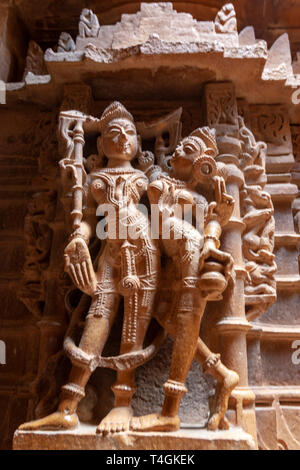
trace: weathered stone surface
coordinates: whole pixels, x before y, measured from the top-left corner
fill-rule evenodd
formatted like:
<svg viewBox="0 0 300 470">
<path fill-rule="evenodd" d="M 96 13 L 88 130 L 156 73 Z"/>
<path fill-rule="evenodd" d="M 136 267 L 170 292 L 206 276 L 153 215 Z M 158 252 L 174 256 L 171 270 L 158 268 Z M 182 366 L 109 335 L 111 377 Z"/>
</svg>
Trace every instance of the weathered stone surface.
<svg viewBox="0 0 300 470">
<path fill-rule="evenodd" d="M 95 434 L 95 427 L 85 425 L 81 425 L 77 430 L 65 432 L 33 432 L 17 431 L 14 440 L 14 450 L 67 450 L 71 448 L 75 450 L 177 450 L 254 450 L 255 446 L 254 442 L 250 435 L 237 428 L 227 431 L 210 432 L 205 430 L 185 429 L 172 433 L 121 433 L 114 436 L 101 437 Z"/>
<path fill-rule="evenodd" d="M 283 80 L 287 78 L 288 76 L 293 74 L 292 66 L 291 65 L 292 61 L 291 57 L 290 48 L 289 38 L 287 33 L 285 33 L 277 39 L 272 46 L 269 52 L 268 59 L 265 65 L 263 75 L 263 79 Z"/>
<path fill-rule="evenodd" d="M 14 13 L 13 9 L 7 7 L 1 4 L 0 11 L 0 55 L 1 59 L 0 64 L 0 80 L 6 81 L 20 80 L 23 74 L 25 63 L 25 56 L 27 48 L 25 30 L 18 18 Z"/>
</svg>

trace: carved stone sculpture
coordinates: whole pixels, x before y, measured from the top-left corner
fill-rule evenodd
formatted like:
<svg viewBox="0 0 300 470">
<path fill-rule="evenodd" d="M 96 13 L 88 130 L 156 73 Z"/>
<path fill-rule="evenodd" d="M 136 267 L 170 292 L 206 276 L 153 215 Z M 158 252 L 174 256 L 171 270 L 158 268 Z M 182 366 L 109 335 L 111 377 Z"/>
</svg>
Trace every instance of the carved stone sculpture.
<svg viewBox="0 0 300 470">
<path fill-rule="evenodd" d="M 180 425 L 178 410 L 182 396 L 187 392 L 185 382 L 194 354 L 205 370 L 215 377 L 219 382 L 208 425 L 208 429 L 227 428 L 229 425 L 225 417 L 229 395 L 238 381 L 238 376 L 223 365 L 218 354 L 213 354 L 199 337 L 201 320 L 207 300 L 220 300 L 232 273 L 232 259 L 229 255 L 219 250 L 222 226 L 226 225 L 232 213 L 234 200 L 226 194 L 224 179 L 218 175 L 217 166 L 213 158 L 218 153 L 214 136 L 207 127 L 195 131 L 178 145 L 175 152 L 170 159 L 169 175 L 163 172 L 158 176 L 156 167 L 152 167 L 157 179 L 149 185 L 148 194 L 152 207 L 158 206 L 160 217 L 160 238 L 162 251 L 166 254 L 170 262 L 163 276 L 161 292 L 155 313 L 155 317 L 174 339 L 171 367 L 168 381 L 164 385 L 165 399 L 161 413 L 132 419 L 131 429 L 141 431 L 173 431 L 179 429 Z M 203 225 L 197 229 L 192 224 L 178 217 L 178 207 L 187 208 L 196 215 L 198 209 L 204 214 Z M 202 193 L 211 183 L 215 188 L 215 202 L 208 203 Z M 161 160 L 165 159 L 163 141 L 158 139 L 157 152 Z M 174 282 L 170 289 L 170 278 Z"/>
<path fill-rule="evenodd" d="M 108 161 L 106 168 L 94 168 L 86 185 L 86 207 L 82 214 L 82 204 L 83 188 L 82 181 L 83 167 L 75 176 L 77 185 L 74 190 L 73 231 L 65 251 L 65 269 L 70 275 L 76 287 L 92 298 L 83 333 L 79 346 L 64 344 L 74 365 L 68 383 L 63 387 L 61 401 L 57 412 L 41 420 L 23 425 L 22 429 L 52 428 L 61 429 L 70 429 L 77 425 L 76 409 L 79 401 L 84 395 L 84 388 L 93 370 L 97 367 L 101 353 L 109 334 L 118 306 L 121 294 L 124 298 L 124 320 L 120 353 L 125 354 L 141 349 L 146 331 L 151 318 L 157 280 L 159 273 L 159 251 L 156 243 L 151 239 L 148 219 L 136 207 L 147 188 L 147 179 L 142 172 L 132 167 L 130 162 L 135 157 L 138 150 L 137 134 L 132 116 L 120 103 L 113 103 L 104 112 L 99 122 L 102 150 Z M 113 236 L 108 235 L 104 247 L 96 260 L 94 269 L 88 248 L 89 239 L 94 235 L 97 221 L 96 216 L 97 204 L 110 204 L 115 211 L 115 215 L 125 229 L 134 224 L 140 236 L 136 239 L 124 238 L 118 233 Z M 119 371 L 117 380 L 113 388 L 115 396 L 115 407 L 112 412 L 99 426 L 99 431 L 120 431 L 128 428 L 131 413 L 130 402 L 135 389 L 134 384 L 134 370 Z M 68 158 L 62 163 L 68 171 L 76 171 L 80 166 L 76 157 L 83 132 L 79 125 L 74 130 L 75 154 L 75 168 Z M 107 215 L 107 223 L 113 222 Z M 77 177 L 81 174 L 81 182 Z"/>
<path fill-rule="evenodd" d="M 245 294 L 248 296 L 246 302 L 248 303 L 247 312 L 247 319 L 252 320 L 261 315 L 266 309 L 270 305 L 276 300 L 276 282 L 274 277 L 277 267 L 274 260 L 275 256 L 273 253 L 274 245 L 275 221 L 273 216 L 274 212 L 273 204 L 269 193 L 262 190 L 266 183 L 265 170 L 265 158 L 267 145 L 263 142 L 256 142 L 252 133 L 245 125 L 243 119 L 239 116 L 239 131 L 242 143 L 241 166 L 244 172 L 245 178 L 245 185 L 242 193 L 243 199 L 243 207 L 244 211 L 243 220 L 246 226 L 243 236 L 243 253 L 248 276 L 245 287 Z"/>
<path fill-rule="evenodd" d="M 71 52 L 75 51 L 76 48 L 75 43 L 72 38 L 70 34 L 65 32 L 62 32 L 59 38 L 58 43 L 57 52 Z"/>
<path fill-rule="evenodd" d="M 99 366 L 110 367 L 117 370 L 117 380 L 113 387 L 115 402 L 113 409 L 99 424 L 96 432 L 103 433 L 131 430 L 156 430 L 171 431 L 180 428 L 178 413 L 181 397 L 186 391 L 185 380 L 194 356 L 200 361 L 206 371 L 216 378 L 218 383 L 208 425 L 209 429 L 228 428 L 229 424 L 225 418 L 230 393 L 238 382 L 238 375 L 223 365 L 218 354 L 212 353 L 199 337 L 201 319 L 208 300 L 220 300 L 228 284 L 234 282 L 231 256 L 219 250 L 222 227 L 227 223 L 232 213 L 234 201 L 226 192 L 225 184 L 214 158 L 218 153 L 213 131 L 208 128 L 199 128 L 177 145 L 175 152 L 169 159 L 165 153 L 168 148 L 159 132 L 156 139 L 156 153 L 160 162 L 168 159 L 172 165 L 156 166 L 154 154 L 141 151 L 132 115 L 119 102 L 114 102 L 104 111 L 100 120 L 77 113 L 61 113 L 60 128 L 65 155 L 61 163 L 65 196 L 63 201 L 72 231 L 65 253 L 65 268 L 75 285 L 83 294 L 66 335 L 64 347 L 73 364 L 68 383 L 63 386 L 58 411 L 44 418 L 22 425 L 19 429 L 72 429 L 78 425 L 77 408 L 79 402 L 85 394 L 85 387 L 92 372 Z M 175 338 L 169 379 L 165 385 L 165 402 L 161 414 L 132 418 L 131 399 L 135 389 L 134 378 L 135 368 L 153 356 L 166 334 L 161 331 L 151 345 L 143 349 L 144 338 L 152 316 L 156 318 L 163 328 Z M 121 295 L 124 299 L 124 313 L 120 356 L 107 358 L 101 356 L 117 311 Z M 95 234 L 97 205 L 105 211 L 106 235 L 101 249 L 93 262 L 87 245 Z M 159 218 L 159 241 L 154 238 L 148 217 L 136 207 L 147 188 L 151 209 L 157 206 Z M 97 140 L 98 154 L 83 160 L 84 126 L 95 125 L 101 134 Z M 78 347 L 74 340 L 74 325 L 83 312 L 87 313 L 84 330 Z M 191 212 L 191 221 L 181 220 L 175 210 L 187 206 Z M 168 262 L 161 275 L 160 264 L 161 251 L 167 256 Z M 192 217 L 202 214 L 197 228 L 193 225 Z M 170 272 L 174 273 L 172 286 L 166 287 L 166 279 L 170 279 Z M 136 158 L 143 171 L 132 166 L 131 161 Z M 212 184 L 213 194 L 206 197 Z M 161 305 L 160 298 L 170 299 Z M 152 182 L 149 187 L 145 171 Z M 92 299 L 89 308 L 88 295 Z M 170 169 L 167 174 L 162 167 Z"/>
<path fill-rule="evenodd" d="M 43 75 L 47 74 L 47 69 L 44 60 L 44 53 L 41 48 L 35 41 L 31 40 L 29 43 L 28 51 L 27 52 L 26 63 L 23 77 L 25 78 L 29 72 L 35 75 Z"/>
<path fill-rule="evenodd" d="M 97 36 L 99 32 L 100 28 L 99 22 L 97 16 L 91 11 L 93 10 L 88 9 L 84 8 L 86 9 L 83 9 L 80 16 L 79 29 L 79 36 L 83 38 L 87 38 L 89 37 L 93 38 Z"/>
<path fill-rule="evenodd" d="M 218 13 L 215 20 L 215 31 L 218 33 L 228 33 L 232 32 L 237 31 L 237 23 L 235 10 L 233 4 L 229 3 L 224 5 Z"/>
</svg>

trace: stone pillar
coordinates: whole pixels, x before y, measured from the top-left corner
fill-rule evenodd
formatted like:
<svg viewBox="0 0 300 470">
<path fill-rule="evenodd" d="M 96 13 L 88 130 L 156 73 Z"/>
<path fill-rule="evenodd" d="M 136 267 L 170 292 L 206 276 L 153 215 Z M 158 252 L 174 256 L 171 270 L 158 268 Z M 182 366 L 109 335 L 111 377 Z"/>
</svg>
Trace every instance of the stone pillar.
<svg viewBox="0 0 300 470">
<path fill-rule="evenodd" d="M 254 134 L 256 139 L 266 142 L 267 146 L 266 164 L 267 182 L 265 189 L 271 196 L 275 211 L 275 244 L 274 253 L 278 270 L 275 276 L 277 287 L 277 301 L 271 306 L 253 323 L 249 337 L 249 341 L 252 345 L 254 336 L 258 344 L 256 359 L 254 349 L 252 353 L 251 363 L 260 361 L 260 368 L 261 374 L 257 375 L 252 374 L 251 384 L 255 392 L 257 408 L 256 409 L 260 447 L 267 448 L 263 442 L 271 440 L 274 444 L 268 448 L 274 448 L 281 440 L 280 432 L 281 426 L 285 426 L 285 441 L 288 447 L 292 444 L 295 426 L 292 422 L 291 415 L 299 413 L 300 397 L 300 388 L 297 382 L 297 370 L 298 366 L 293 364 L 291 359 L 293 351 L 292 346 L 294 340 L 299 340 L 299 294 L 300 280 L 298 259 L 300 242 L 298 209 L 300 209 L 299 198 L 299 164 L 297 160 L 297 153 L 299 138 L 299 126 L 292 127 L 293 141 L 291 134 L 288 111 L 284 105 L 249 105 L 245 111 L 245 120 Z M 274 423 L 274 415 L 276 419 L 276 427 Z M 289 419 L 292 424 L 289 429 Z M 293 153 L 293 142 L 294 147 L 295 159 Z M 293 413 L 291 409 L 292 404 L 294 408 Z"/>
<path fill-rule="evenodd" d="M 228 176 L 226 182 L 227 191 L 235 199 L 235 208 L 232 216 L 222 235 L 221 244 L 222 249 L 232 255 L 235 265 L 236 281 L 233 289 L 227 289 L 222 304 L 222 316 L 217 324 L 222 361 L 231 369 L 235 370 L 239 375 L 240 379 L 239 384 L 232 394 L 230 401 L 229 419 L 237 425 L 242 427 L 256 439 L 256 423 L 254 405 L 255 396 L 248 386 L 247 346 L 246 336 L 250 326 L 245 315 L 244 282 L 246 273 L 244 266 L 242 252 L 242 233 L 244 229 L 244 224 L 241 219 L 240 202 L 240 191 L 244 181 L 244 177 L 239 167 L 239 155 L 241 151 L 241 146 L 238 136 L 237 106 L 234 87 L 231 82 L 208 84 L 205 89 L 207 123 L 210 127 L 214 127 L 216 131 L 219 154 L 216 160 L 226 164 Z"/>
</svg>

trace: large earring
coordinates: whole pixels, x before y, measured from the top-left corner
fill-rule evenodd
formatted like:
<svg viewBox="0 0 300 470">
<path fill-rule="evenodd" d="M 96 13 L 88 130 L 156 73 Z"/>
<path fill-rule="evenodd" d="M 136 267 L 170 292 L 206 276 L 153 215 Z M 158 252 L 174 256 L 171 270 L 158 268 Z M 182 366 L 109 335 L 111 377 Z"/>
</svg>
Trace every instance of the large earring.
<svg viewBox="0 0 300 470">
<path fill-rule="evenodd" d="M 194 162 L 193 165 L 194 178 L 196 182 L 206 183 L 210 181 L 217 173 L 217 166 L 215 161 L 214 158 L 213 158 L 209 156 L 206 155 L 198 157 Z"/>
</svg>

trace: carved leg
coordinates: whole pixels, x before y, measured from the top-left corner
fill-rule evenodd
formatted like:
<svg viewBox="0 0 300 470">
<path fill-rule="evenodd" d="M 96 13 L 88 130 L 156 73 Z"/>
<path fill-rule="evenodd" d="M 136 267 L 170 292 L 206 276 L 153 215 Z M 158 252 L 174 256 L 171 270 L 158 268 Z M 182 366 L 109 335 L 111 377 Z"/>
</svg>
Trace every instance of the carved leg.
<svg viewBox="0 0 300 470">
<path fill-rule="evenodd" d="M 208 430 L 224 429 L 229 429 L 229 424 L 225 414 L 228 408 L 228 401 L 231 393 L 239 381 L 239 377 L 237 373 L 229 369 L 221 362 L 219 354 L 212 353 L 202 340 L 199 337 L 195 355 L 195 359 L 197 359 L 203 367 L 203 371 L 213 376 L 217 381 L 217 383 L 214 397 L 211 405 L 210 416 L 208 423 Z"/>
<path fill-rule="evenodd" d="M 180 429 L 180 421 L 178 412 L 182 396 L 188 391 L 185 386 L 185 382 L 197 345 L 202 315 L 206 304 L 205 300 L 200 298 L 197 289 L 192 288 L 181 293 L 179 302 L 174 320 L 175 324 L 174 333 L 174 343 L 169 377 L 168 381 L 164 384 L 165 396 L 162 412 L 132 419 L 131 424 L 131 429 L 141 431 L 174 431 Z"/>
<path fill-rule="evenodd" d="M 120 355 L 142 349 L 145 335 L 150 322 L 155 294 L 154 292 L 141 290 L 135 294 L 124 298 L 124 319 Z M 117 379 L 112 388 L 115 396 L 114 408 L 108 414 L 100 423 L 96 432 L 105 434 L 115 432 L 127 431 L 129 428 L 129 424 L 132 416 L 131 399 L 136 390 L 135 381 L 135 369 L 132 370 L 122 371 L 117 372 Z M 134 312 L 135 308 L 138 315 L 134 321 Z M 147 300 L 145 303 L 145 296 L 147 296 Z"/>
<path fill-rule="evenodd" d="M 217 384 L 214 397 L 210 407 L 210 417 L 208 423 L 208 429 L 212 430 L 228 428 L 229 424 L 225 416 L 228 406 L 228 401 L 232 391 L 239 382 L 239 377 L 237 373 L 224 366 L 220 359 L 220 355 L 213 353 L 205 344 L 200 337 L 198 339 L 195 354 L 195 359 L 202 365 L 204 373 L 209 373 L 217 380 Z M 170 295 L 171 290 L 166 287 L 160 297 L 163 301 L 158 305 L 156 317 L 160 323 L 173 338 L 176 336 L 175 325 L 172 321 L 173 315 L 168 312 L 172 312 L 178 301 L 174 296 L 174 292 Z M 171 306 L 170 297 L 173 298 L 173 305 Z M 171 273 L 168 274 L 171 278 Z"/>
<path fill-rule="evenodd" d="M 73 429 L 79 424 L 76 412 L 79 401 L 85 396 L 84 390 L 92 372 L 84 363 L 81 366 L 77 365 L 72 367 L 68 383 L 62 387 L 61 400 L 57 412 L 38 420 L 23 424 L 18 428 L 21 430 L 32 430 L 41 429 L 54 430 Z M 86 353 L 92 355 L 100 355 L 106 342 L 114 319 L 118 304 L 119 296 L 112 294 L 105 294 L 105 305 L 99 303 L 96 307 L 92 304 L 93 311 L 87 316 L 84 330 L 79 347 Z M 110 306 L 109 312 L 104 308 Z"/>
<path fill-rule="evenodd" d="M 213 376 L 217 381 L 217 383 L 214 397 L 210 407 L 210 417 L 208 423 L 208 429 L 212 430 L 221 429 L 228 429 L 229 424 L 225 414 L 228 408 L 228 401 L 232 391 L 237 385 L 239 381 L 239 377 L 237 373 L 229 369 L 221 362 L 220 355 L 212 352 L 206 345 L 200 337 L 198 339 L 195 355 L 195 359 L 202 365 L 204 372 Z M 167 312 L 163 312 L 157 319 L 166 330 L 170 336 L 175 337 L 175 325 L 164 320 L 167 316 Z"/>
<path fill-rule="evenodd" d="M 83 38 L 88 37 L 90 36 L 91 30 L 84 22 L 80 21 L 79 24 L 79 36 Z"/>
</svg>

